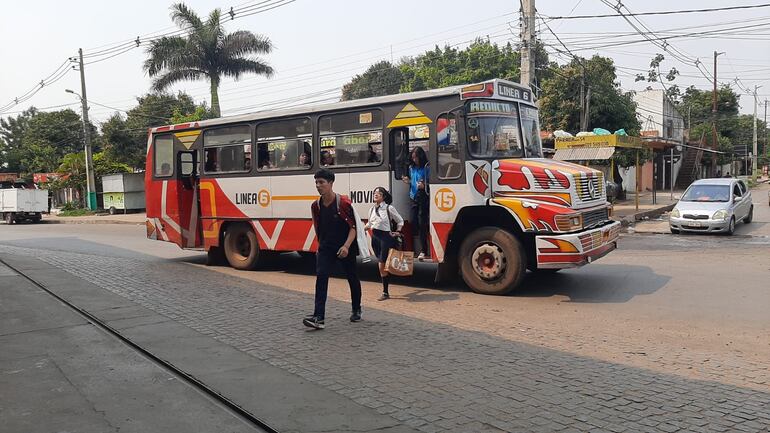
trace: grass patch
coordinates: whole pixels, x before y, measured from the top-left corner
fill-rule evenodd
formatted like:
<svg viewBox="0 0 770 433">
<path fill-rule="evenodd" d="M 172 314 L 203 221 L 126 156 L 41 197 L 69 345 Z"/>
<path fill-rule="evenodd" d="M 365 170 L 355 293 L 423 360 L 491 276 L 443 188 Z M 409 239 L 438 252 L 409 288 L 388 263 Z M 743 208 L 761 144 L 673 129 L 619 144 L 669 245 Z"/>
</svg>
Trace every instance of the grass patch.
<svg viewBox="0 0 770 433">
<path fill-rule="evenodd" d="M 71 210 L 64 210 L 58 213 L 59 218 L 60 217 L 74 217 L 94 215 L 94 214 L 95 213 L 90 210 L 86 209 L 73 209 Z"/>
</svg>

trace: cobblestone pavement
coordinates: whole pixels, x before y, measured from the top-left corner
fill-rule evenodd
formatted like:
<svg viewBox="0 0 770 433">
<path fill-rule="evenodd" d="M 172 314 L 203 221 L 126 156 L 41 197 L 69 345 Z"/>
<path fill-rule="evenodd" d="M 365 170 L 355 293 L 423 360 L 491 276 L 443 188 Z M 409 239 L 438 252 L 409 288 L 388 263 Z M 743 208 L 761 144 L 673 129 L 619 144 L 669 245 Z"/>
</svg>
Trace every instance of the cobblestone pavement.
<svg viewBox="0 0 770 433">
<path fill-rule="evenodd" d="M 766 391 L 680 377 L 530 345 L 374 309 L 365 309 L 363 322 L 354 325 L 347 321 L 349 304 L 330 299 L 327 330 L 319 332 L 303 330 L 297 321 L 312 303 L 308 295 L 236 278 L 224 278 L 220 273 L 172 261 L 148 261 L 0 246 L 0 252 L 31 255 L 237 348 L 425 432 L 446 431 L 471 432 L 498 431 L 544 432 L 570 431 L 621 432 L 733 431 L 764 432 L 770 425 L 770 392 Z"/>
</svg>

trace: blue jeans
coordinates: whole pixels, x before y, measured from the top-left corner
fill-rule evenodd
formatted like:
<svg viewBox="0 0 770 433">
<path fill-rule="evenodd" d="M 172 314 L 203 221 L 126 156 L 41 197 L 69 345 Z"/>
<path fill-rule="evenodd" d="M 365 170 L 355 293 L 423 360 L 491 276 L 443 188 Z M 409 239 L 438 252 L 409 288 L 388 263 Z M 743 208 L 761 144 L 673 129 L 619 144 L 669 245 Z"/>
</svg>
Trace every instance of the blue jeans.
<svg viewBox="0 0 770 433">
<path fill-rule="evenodd" d="M 352 311 L 361 311 L 361 296 L 362 298 L 361 284 L 356 272 L 356 256 L 352 253 L 345 258 L 339 258 L 336 256 L 337 250 L 319 247 L 316 257 L 316 270 L 317 274 L 315 290 L 315 307 L 313 315 L 322 320 L 325 318 L 325 308 L 328 292 L 328 280 L 335 263 L 339 262 L 342 266 L 343 270 L 346 275 L 350 288 L 352 304 Z"/>
</svg>

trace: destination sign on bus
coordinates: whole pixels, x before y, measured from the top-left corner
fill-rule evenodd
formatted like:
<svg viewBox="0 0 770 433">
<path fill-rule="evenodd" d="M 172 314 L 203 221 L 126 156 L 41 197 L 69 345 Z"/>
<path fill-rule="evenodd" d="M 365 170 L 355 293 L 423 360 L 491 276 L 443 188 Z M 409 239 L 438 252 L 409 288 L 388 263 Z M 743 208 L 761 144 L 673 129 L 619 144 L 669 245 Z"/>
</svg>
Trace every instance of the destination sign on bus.
<svg viewBox="0 0 770 433">
<path fill-rule="evenodd" d="M 498 95 L 502 97 L 526 101 L 527 102 L 532 102 L 532 98 L 531 91 L 527 89 L 510 85 L 502 82 L 497 82 L 497 89 Z"/>
<path fill-rule="evenodd" d="M 514 109 L 513 104 L 500 102 L 484 101 L 472 101 L 469 105 L 469 113 L 497 113 L 512 114 Z"/>
</svg>

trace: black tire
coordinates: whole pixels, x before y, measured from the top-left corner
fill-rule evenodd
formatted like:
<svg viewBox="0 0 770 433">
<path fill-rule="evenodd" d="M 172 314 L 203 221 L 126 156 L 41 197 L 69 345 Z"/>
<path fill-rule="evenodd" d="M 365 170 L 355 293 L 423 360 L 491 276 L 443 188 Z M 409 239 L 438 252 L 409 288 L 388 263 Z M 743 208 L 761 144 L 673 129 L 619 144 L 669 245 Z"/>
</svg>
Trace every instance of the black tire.
<svg viewBox="0 0 770 433">
<path fill-rule="evenodd" d="M 228 226 L 224 239 L 224 251 L 227 261 L 233 268 L 241 270 L 253 270 L 257 268 L 259 264 L 261 254 L 256 235 L 249 224 L 239 223 Z"/>
<path fill-rule="evenodd" d="M 729 236 L 734 235 L 736 222 L 734 216 L 732 216 L 728 228 L 728 230 L 724 233 Z"/>
<path fill-rule="evenodd" d="M 108 210 L 108 211 L 110 215 L 115 215 L 117 210 L 114 206 L 111 206 Z"/>
<path fill-rule="evenodd" d="M 207 251 L 207 255 L 206 264 L 208 266 L 222 266 L 228 264 L 227 258 L 226 258 L 222 247 L 212 247 Z"/>
<path fill-rule="evenodd" d="M 14 223 L 15 220 L 14 215 L 13 213 L 9 212 L 5 214 L 5 220 L 6 224 L 10 225 Z"/>
<path fill-rule="evenodd" d="M 671 234 L 679 234 L 680 232 L 679 230 L 672 227 L 670 227 L 670 230 Z"/>
<path fill-rule="evenodd" d="M 743 220 L 744 223 L 747 224 L 751 223 L 753 219 L 753 205 L 752 205 L 748 214 Z"/>
<path fill-rule="evenodd" d="M 504 295 L 517 288 L 526 272 L 527 266 L 527 259 L 525 251 L 518 239 L 509 232 L 495 227 L 482 227 L 469 234 L 461 244 L 459 253 L 460 271 L 464 281 L 475 293 L 494 295 Z"/>
</svg>

